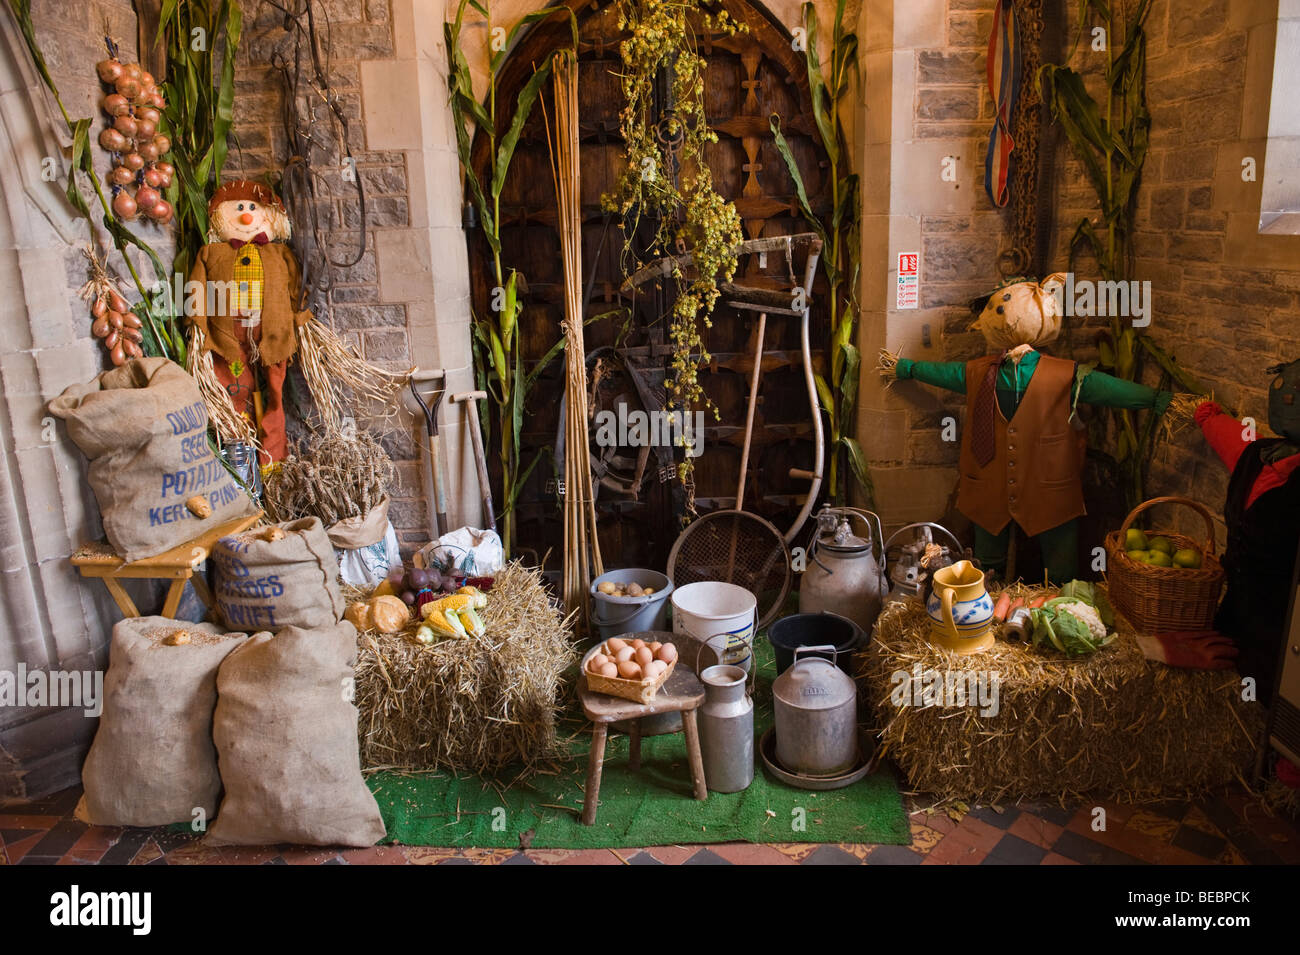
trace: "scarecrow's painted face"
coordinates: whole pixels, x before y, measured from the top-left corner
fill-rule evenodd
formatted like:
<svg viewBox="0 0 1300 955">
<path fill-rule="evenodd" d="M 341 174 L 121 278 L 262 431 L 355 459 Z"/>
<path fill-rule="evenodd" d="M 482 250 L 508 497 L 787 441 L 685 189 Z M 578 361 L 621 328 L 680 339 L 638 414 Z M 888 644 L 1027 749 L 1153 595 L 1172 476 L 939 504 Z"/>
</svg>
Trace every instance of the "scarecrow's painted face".
<svg viewBox="0 0 1300 955">
<path fill-rule="evenodd" d="M 1292 441 L 1300 442 L 1300 359 L 1279 367 L 1269 389 L 1269 425 L 1276 433 Z"/>
<path fill-rule="evenodd" d="M 1022 281 L 999 288 L 990 298 L 979 318 L 971 327 L 982 332 L 990 347 L 996 350 L 1010 349 L 1023 345 L 1041 347 L 1056 339 L 1060 331 L 1062 316 L 1061 302 L 1056 295 L 1064 280 L 1061 273 L 1055 273 L 1041 282 Z"/>
<path fill-rule="evenodd" d="M 250 241 L 260 233 L 265 233 L 268 239 L 274 239 L 276 235 L 271 207 L 250 199 L 240 199 L 220 202 L 211 218 L 211 224 L 216 235 L 223 241 L 235 240 Z"/>
</svg>

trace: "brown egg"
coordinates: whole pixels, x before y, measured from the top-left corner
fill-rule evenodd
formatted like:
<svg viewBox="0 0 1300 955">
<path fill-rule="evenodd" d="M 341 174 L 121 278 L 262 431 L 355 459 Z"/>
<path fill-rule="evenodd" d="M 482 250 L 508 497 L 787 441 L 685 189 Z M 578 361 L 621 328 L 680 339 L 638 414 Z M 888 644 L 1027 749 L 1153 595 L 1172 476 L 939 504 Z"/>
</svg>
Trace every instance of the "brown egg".
<svg viewBox="0 0 1300 955">
<path fill-rule="evenodd" d="M 619 677 L 631 680 L 640 680 L 642 674 L 641 667 L 633 661 L 628 660 L 619 663 L 617 667 Z"/>
<path fill-rule="evenodd" d="M 630 645 L 635 649 L 639 649 L 647 645 L 645 641 L 641 639 L 634 639 Z"/>
<path fill-rule="evenodd" d="M 635 650 L 634 658 L 638 664 L 644 668 L 644 667 L 654 661 L 654 654 L 648 647 L 644 646 Z"/>
<path fill-rule="evenodd" d="M 676 646 L 670 643 L 665 643 L 655 654 L 656 659 L 660 660 L 666 663 L 671 663 L 678 658 L 678 654 Z"/>
<path fill-rule="evenodd" d="M 592 670 L 599 671 L 606 664 L 610 662 L 610 658 L 604 654 L 598 653 L 589 660 L 588 668 Z"/>
<path fill-rule="evenodd" d="M 613 654 L 627 646 L 627 642 L 619 638 L 612 638 L 606 642 L 606 648 L 609 653 Z"/>
<path fill-rule="evenodd" d="M 616 652 L 614 659 L 617 663 L 622 663 L 633 659 L 636 651 L 631 646 L 625 646 Z"/>
<path fill-rule="evenodd" d="M 667 669 L 668 664 L 660 660 L 655 660 L 644 666 L 643 670 L 647 679 L 655 679 Z"/>
<path fill-rule="evenodd" d="M 603 666 L 599 672 L 599 675 L 609 678 L 614 678 L 618 677 L 618 668 L 616 664 L 612 663 L 608 663 Z"/>
<path fill-rule="evenodd" d="M 655 641 L 648 644 L 649 647 L 652 652 L 657 652 L 664 644 L 658 641 Z"/>
</svg>

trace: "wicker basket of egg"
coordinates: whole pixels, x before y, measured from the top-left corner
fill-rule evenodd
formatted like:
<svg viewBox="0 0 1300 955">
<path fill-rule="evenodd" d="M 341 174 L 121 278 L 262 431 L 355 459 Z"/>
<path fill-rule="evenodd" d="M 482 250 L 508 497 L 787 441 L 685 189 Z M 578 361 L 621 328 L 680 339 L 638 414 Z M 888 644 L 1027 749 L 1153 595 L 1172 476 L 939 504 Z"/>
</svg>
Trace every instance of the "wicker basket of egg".
<svg viewBox="0 0 1300 955">
<path fill-rule="evenodd" d="M 583 668 L 589 690 L 641 703 L 650 703 L 674 670 L 678 659 L 677 648 L 673 643 L 649 642 L 639 639 L 611 638 L 590 651 L 584 661 Z"/>
</svg>

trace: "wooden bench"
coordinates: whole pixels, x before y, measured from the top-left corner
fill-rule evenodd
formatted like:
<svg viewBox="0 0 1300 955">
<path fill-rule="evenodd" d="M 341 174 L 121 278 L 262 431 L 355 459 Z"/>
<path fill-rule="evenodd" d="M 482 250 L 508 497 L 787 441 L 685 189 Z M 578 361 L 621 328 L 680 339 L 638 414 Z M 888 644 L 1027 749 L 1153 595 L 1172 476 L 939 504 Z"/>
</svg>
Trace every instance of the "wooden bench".
<svg viewBox="0 0 1300 955">
<path fill-rule="evenodd" d="M 187 581 L 192 583 L 196 593 L 209 610 L 215 609 L 213 599 L 202 573 L 196 573 L 208 558 L 217 539 L 244 531 L 262 519 L 262 512 L 214 526 L 198 537 L 160 554 L 128 563 L 105 541 L 83 544 L 69 559 L 83 577 L 101 579 L 124 616 L 130 618 L 142 615 L 120 583 L 121 579 L 146 579 L 171 581 L 160 616 L 175 617 Z"/>
</svg>

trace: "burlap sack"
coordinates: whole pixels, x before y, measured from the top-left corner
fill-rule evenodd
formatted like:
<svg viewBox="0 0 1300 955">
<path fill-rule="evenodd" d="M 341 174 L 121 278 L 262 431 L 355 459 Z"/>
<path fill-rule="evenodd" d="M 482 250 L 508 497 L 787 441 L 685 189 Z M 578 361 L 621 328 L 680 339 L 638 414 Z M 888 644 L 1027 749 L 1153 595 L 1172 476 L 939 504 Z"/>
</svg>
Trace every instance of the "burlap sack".
<svg viewBox="0 0 1300 955">
<path fill-rule="evenodd" d="M 386 834 L 380 812 L 361 775 L 357 733 L 358 711 L 351 701 L 357 632 L 349 622 L 341 622 L 315 631 L 289 626 L 276 635 L 257 633 L 227 658 L 218 675 L 218 700 L 214 723 L 214 736 L 225 793 L 217 818 L 204 841 L 213 845 L 263 845 L 281 843 L 316 845 L 371 846 Z"/>
<path fill-rule="evenodd" d="M 161 616 L 124 619 L 114 626 L 99 727 L 82 770 L 84 792 L 76 817 L 92 824 L 116 826 L 158 826 L 179 822 L 194 823 L 196 809 L 202 810 L 204 823 L 215 814 L 221 790 L 216 753 L 211 739 L 213 713 L 217 699 L 216 678 L 222 660 L 248 637 L 241 633 L 228 634 L 209 624 L 181 622 Z M 162 639 L 178 630 L 189 632 L 189 644 L 166 646 Z"/>
<path fill-rule="evenodd" d="M 334 549 L 320 520 L 314 517 L 277 525 L 286 534 L 282 540 L 266 541 L 264 527 L 219 539 L 211 552 L 215 568 L 214 598 L 227 625 L 234 629 L 276 631 L 289 625 L 309 629 L 330 627 L 342 618 L 345 604 L 337 581 L 339 570 Z"/>
<path fill-rule="evenodd" d="M 49 414 L 64 420 L 70 437 L 90 462 L 89 479 L 100 508 L 105 532 L 112 547 L 128 561 L 155 556 L 196 537 L 212 527 L 255 511 L 254 504 L 212 451 L 207 440 L 208 414 L 196 382 L 178 365 L 164 358 L 140 358 L 103 373 L 91 382 L 70 387 L 48 404 Z M 199 497 L 210 515 L 201 518 L 187 504 Z"/>
</svg>

